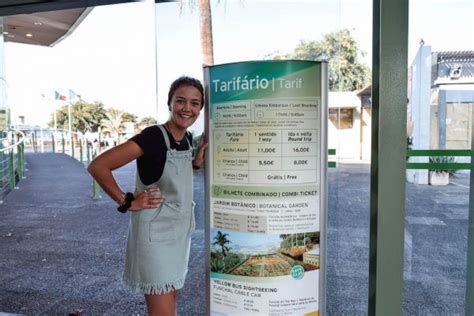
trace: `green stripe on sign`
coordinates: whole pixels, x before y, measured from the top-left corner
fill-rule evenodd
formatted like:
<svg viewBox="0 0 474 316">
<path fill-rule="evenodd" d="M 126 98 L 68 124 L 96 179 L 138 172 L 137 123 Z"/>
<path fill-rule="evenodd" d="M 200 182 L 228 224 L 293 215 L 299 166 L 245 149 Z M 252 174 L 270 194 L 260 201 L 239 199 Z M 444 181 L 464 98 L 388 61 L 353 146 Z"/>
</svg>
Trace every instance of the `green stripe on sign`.
<svg viewBox="0 0 474 316">
<path fill-rule="evenodd" d="M 439 170 L 463 170 L 472 168 L 470 163 L 407 163 L 406 165 L 406 169 L 418 169 Z"/>
<path fill-rule="evenodd" d="M 336 162 L 334 161 L 328 161 L 328 168 L 336 168 Z"/>
<path fill-rule="evenodd" d="M 336 149 L 328 149 L 328 155 L 336 155 Z"/>
<path fill-rule="evenodd" d="M 441 149 L 443 150 L 437 149 L 434 149 L 430 150 L 407 150 L 407 156 L 415 157 L 416 156 L 470 156 L 471 154 L 471 150 L 467 150 L 457 149 L 451 150 Z"/>
</svg>

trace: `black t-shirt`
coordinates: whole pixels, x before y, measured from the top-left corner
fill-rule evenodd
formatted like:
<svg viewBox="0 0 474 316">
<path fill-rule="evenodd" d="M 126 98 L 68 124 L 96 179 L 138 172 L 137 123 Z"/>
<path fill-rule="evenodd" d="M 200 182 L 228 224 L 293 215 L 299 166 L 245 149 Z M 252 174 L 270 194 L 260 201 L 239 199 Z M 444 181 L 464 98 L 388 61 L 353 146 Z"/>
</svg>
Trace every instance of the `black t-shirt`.
<svg viewBox="0 0 474 316">
<path fill-rule="evenodd" d="M 159 180 L 162 176 L 167 155 L 167 147 L 162 133 L 160 129 L 157 125 L 153 125 L 146 128 L 136 135 L 129 139 L 135 142 L 143 150 L 144 154 L 137 159 L 137 168 L 140 179 L 144 185 L 149 185 Z M 170 140 L 170 147 L 179 151 L 188 150 L 189 148 L 189 144 L 192 144 L 192 134 L 187 131 L 184 138 L 179 143 L 175 141 L 172 135 L 165 129 Z M 186 137 L 190 142 L 186 141 Z"/>
</svg>

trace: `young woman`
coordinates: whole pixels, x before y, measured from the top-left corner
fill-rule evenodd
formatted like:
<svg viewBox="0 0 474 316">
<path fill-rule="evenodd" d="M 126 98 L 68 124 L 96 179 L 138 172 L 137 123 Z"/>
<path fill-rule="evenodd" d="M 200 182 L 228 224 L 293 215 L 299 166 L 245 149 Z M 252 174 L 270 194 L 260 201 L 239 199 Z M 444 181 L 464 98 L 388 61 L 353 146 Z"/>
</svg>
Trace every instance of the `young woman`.
<svg viewBox="0 0 474 316">
<path fill-rule="evenodd" d="M 176 315 L 177 292 L 184 284 L 189 256 L 191 235 L 195 227 L 193 193 L 193 168 L 200 168 L 204 161 L 204 151 L 207 146 L 202 137 L 196 156 L 192 158 L 192 136 L 187 130 L 197 119 L 204 104 L 202 84 L 196 79 L 188 77 L 180 77 L 172 83 L 168 96 L 168 103 L 170 114 L 168 121 L 162 125 L 150 126 L 124 143 L 105 152 L 92 161 L 88 168 L 90 173 L 109 196 L 118 203 L 118 212 L 131 212 L 125 259 L 124 283 L 131 288 L 144 294 L 149 315 Z M 136 159 L 137 163 L 136 188 L 134 193 L 123 193 L 113 176 L 112 171 Z"/>
</svg>

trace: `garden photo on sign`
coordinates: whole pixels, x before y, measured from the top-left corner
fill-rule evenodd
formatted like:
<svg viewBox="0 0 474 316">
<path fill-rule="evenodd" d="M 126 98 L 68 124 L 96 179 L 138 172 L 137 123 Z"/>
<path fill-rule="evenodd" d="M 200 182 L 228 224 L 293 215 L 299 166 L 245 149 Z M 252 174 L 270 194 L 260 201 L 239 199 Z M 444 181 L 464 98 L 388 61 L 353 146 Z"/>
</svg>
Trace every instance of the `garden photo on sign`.
<svg viewBox="0 0 474 316">
<path fill-rule="evenodd" d="M 293 266 L 298 265 L 303 267 L 305 271 L 317 270 L 320 266 L 319 261 L 320 256 L 319 247 L 319 232 L 311 232 L 292 234 L 284 234 L 276 235 L 249 233 L 238 232 L 219 229 L 211 229 L 211 256 L 210 260 L 211 272 L 223 273 L 237 276 L 256 277 L 270 277 L 290 275 L 291 270 Z"/>
</svg>

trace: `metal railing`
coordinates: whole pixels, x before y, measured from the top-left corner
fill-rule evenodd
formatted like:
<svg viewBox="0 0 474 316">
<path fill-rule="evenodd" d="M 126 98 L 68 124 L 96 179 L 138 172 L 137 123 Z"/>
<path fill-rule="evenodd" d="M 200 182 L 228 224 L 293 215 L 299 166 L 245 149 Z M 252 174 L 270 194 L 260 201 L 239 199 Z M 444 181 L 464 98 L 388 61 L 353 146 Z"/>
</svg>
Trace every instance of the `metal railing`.
<svg viewBox="0 0 474 316">
<path fill-rule="evenodd" d="M 98 150 L 94 143 L 86 139 L 86 138 L 82 133 L 72 132 L 65 130 L 58 130 L 54 131 L 50 130 L 43 130 L 24 130 L 25 136 L 25 151 L 28 152 L 43 153 L 47 152 L 56 153 L 61 153 L 66 154 L 76 159 L 86 165 L 89 164 Z"/>
<path fill-rule="evenodd" d="M 33 130 L 25 130 L 23 131 L 25 135 L 24 148 L 25 152 L 44 153 L 60 153 L 68 155 L 77 160 L 87 167 L 90 163 L 100 151 L 99 143 L 98 141 L 94 142 L 86 138 L 82 133 L 72 132 L 60 129 L 56 130 L 40 129 L 35 129 Z M 101 191 L 96 181 L 93 181 L 93 190 L 92 195 L 94 199 L 101 199 Z"/>
<path fill-rule="evenodd" d="M 25 170 L 24 145 L 25 135 L 20 131 L 14 130 L 3 132 L 3 136 L 0 140 L 0 202 L 1 204 L 7 193 L 16 188 L 18 183 L 25 175 Z"/>
</svg>

